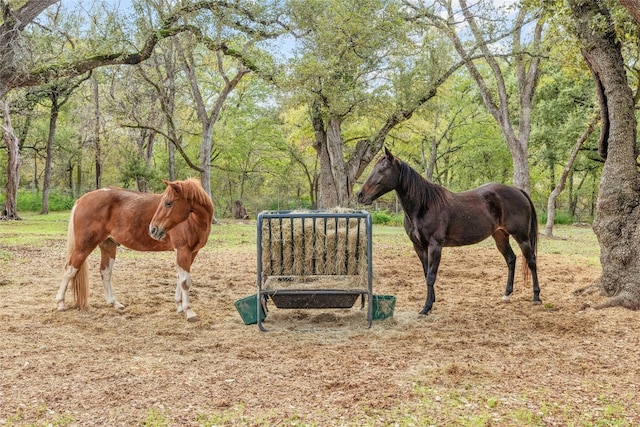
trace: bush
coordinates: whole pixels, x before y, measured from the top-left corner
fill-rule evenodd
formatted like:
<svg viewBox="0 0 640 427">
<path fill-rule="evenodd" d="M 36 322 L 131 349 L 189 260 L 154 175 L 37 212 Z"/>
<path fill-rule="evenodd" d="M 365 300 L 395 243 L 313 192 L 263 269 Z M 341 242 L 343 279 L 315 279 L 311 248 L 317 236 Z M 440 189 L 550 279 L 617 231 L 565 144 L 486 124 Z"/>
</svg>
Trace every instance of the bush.
<svg viewBox="0 0 640 427">
<path fill-rule="evenodd" d="M 392 225 L 397 226 L 403 224 L 404 216 L 403 214 L 395 215 L 390 214 L 384 211 L 371 211 L 372 220 L 373 224 L 388 225 Z"/>
<path fill-rule="evenodd" d="M 41 211 L 42 207 L 42 197 L 40 193 L 32 191 L 21 191 L 18 192 L 17 207 L 18 211 Z M 75 201 L 72 197 L 55 192 L 51 192 L 49 199 L 49 210 L 53 212 L 56 211 L 70 210 L 75 202 Z M 4 197 L 1 198 L 0 205 L 4 205 Z"/>
<path fill-rule="evenodd" d="M 554 224 L 567 225 L 572 224 L 576 222 L 575 218 L 567 213 L 562 211 L 555 211 Z M 543 212 L 538 219 L 539 223 L 545 224 L 548 216 L 547 212 Z"/>
</svg>

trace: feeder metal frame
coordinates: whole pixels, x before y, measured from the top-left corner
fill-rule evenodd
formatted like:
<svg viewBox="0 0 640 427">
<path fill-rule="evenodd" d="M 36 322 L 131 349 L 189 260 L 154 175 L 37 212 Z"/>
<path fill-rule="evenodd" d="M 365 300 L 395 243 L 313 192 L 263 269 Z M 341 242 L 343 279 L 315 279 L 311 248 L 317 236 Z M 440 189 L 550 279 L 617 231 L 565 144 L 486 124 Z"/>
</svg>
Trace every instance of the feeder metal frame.
<svg viewBox="0 0 640 427">
<path fill-rule="evenodd" d="M 262 306 L 266 310 L 266 298 L 275 294 L 309 298 L 309 308 L 319 308 L 313 303 L 313 299 L 320 295 L 327 297 L 330 305 L 332 296 L 356 295 L 361 297 L 363 306 L 365 296 L 367 303 L 367 328 L 371 327 L 373 318 L 372 259 L 372 221 L 370 213 L 364 210 L 341 213 L 335 213 L 323 211 L 264 211 L 258 214 L 257 221 L 257 305 L 257 325 L 261 331 L 268 331 L 262 324 L 260 313 Z M 323 222 L 326 232 L 327 220 L 335 219 L 335 230 L 337 235 L 339 220 L 346 220 L 347 226 L 345 231 L 349 234 L 349 219 L 357 219 L 356 233 L 360 233 L 360 224 L 364 222 L 366 234 L 366 286 L 358 287 L 351 289 L 325 289 L 321 288 L 305 289 L 265 289 L 264 285 L 269 277 L 276 277 L 263 274 L 263 226 L 269 226 L 268 232 L 272 233 L 271 221 L 277 219 L 279 227 L 281 233 L 285 223 L 292 230 L 295 219 L 301 219 L 304 233 L 304 219 L 308 219 L 313 223 L 314 242 L 317 222 Z M 339 306 L 325 305 L 320 308 L 344 308 Z M 284 263 L 284 258 L 281 251 L 281 262 Z M 358 240 L 357 246 L 363 244 Z M 348 262 L 348 255 L 345 262 Z M 305 249 L 303 244 L 303 254 Z M 295 256 L 292 252 L 291 257 Z M 348 252 L 348 243 L 346 249 Z"/>
</svg>

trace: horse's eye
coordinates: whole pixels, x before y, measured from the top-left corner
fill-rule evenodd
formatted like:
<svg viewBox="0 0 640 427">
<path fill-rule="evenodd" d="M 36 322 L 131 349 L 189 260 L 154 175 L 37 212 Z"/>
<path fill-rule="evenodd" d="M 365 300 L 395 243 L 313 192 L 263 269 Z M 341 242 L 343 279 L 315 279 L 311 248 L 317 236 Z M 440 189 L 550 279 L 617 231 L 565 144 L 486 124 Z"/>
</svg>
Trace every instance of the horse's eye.
<svg viewBox="0 0 640 427">
<path fill-rule="evenodd" d="M 167 208 L 171 208 L 173 202 L 171 201 L 166 201 L 165 203 L 165 207 Z"/>
</svg>

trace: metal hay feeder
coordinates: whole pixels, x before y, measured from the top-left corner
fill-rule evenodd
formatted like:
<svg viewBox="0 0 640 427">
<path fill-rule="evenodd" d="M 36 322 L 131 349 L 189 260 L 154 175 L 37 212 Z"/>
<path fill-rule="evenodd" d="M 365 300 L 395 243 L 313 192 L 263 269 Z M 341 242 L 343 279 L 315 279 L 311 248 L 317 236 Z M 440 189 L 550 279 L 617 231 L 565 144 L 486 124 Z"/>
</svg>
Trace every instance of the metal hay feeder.
<svg viewBox="0 0 640 427">
<path fill-rule="evenodd" d="M 264 211 L 257 216 L 257 296 L 260 301 L 269 297 L 277 308 L 313 309 L 320 308 L 351 308 L 358 297 L 362 297 L 362 308 L 367 301 L 367 327 L 372 325 L 372 226 L 371 215 L 365 211 L 344 211 L 339 212 L 319 211 Z M 261 331 L 266 331 L 258 315 L 258 325 Z"/>
</svg>

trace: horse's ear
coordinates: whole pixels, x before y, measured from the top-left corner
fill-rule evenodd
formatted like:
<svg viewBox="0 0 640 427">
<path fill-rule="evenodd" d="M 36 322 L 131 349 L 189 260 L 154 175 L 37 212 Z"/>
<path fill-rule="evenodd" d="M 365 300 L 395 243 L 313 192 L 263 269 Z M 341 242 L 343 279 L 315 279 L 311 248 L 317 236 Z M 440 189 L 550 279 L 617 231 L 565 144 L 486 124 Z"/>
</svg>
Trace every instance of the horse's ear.
<svg viewBox="0 0 640 427">
<path fill-rule="evenodd" d="M 384 147 L 385 155 L 388 159 L 392 159 L 393 157 L 393 156 L 389 149 L 386 146 Z"/>
<path fill-rule="evenodd" d="M 179 181 L 170 181 L 162 179 L 163 183 L 168 187 L 170 186 L 176 193 L 180 193 L 182 188 Z"/>
</svg>

